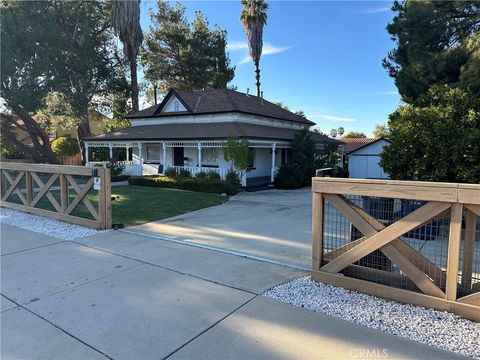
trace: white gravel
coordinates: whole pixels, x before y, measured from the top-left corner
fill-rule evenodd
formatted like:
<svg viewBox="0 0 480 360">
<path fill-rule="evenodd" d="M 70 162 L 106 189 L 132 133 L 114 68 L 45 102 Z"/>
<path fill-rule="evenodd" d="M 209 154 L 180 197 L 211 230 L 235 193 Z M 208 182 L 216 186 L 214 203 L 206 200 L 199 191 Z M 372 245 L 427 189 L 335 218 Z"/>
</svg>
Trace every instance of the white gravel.
<svg viewBox="0 0 480 360">
<path fill-rule="evenodd" d="M 97 234 L 103 231 L 93 229 L 45 217 L 5 208 L 0 208 L 0 223 L 12 225 L 35 232 L 48 235 L 65 240 L 72 240 Z"/>
<path fill-rule="evenodd" d="M 315 282 L 309 276 L 299 278 L 266 291 L 263 295 L 267 297 L 328 315 L 334 316 L 345 320 L 433 346 L 474 358 L 480 359 L 480 324 L 462 318 L 454 314 L 391 301 L 333 286 Z"/>
</svg>

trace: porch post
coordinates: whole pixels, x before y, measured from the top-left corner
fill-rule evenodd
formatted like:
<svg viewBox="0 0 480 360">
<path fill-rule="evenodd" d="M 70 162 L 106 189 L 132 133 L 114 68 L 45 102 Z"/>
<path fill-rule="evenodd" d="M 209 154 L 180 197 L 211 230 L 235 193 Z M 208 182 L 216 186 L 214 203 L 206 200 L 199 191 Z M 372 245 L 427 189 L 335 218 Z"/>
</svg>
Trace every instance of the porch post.
<svg viewBox="0 0 480 360">
<path fill-rule="evenodd" d="M 109 158 L 111 162 L 113 159 L 113 146 L 111 142 L 109 144 Z"/>
<path fill-rule="evenodd" d="M 85 143 L 85 166 L 89 166 L 89 144 L 87 143 Z"/>
<path fill-rule="evenodd" d="M 127 163 L 129 160 L 129 146 L 127 143 L 125 147 L 126 151 L 126 155 L 125 160 Z"/>
<path fill-rule="evenodd" d="M 164 176 L 167 169 L 166 159 L 167 159 L 166 153 L 167 149 L 166 144 L 165 142 L 162 143 L 163 155 L 163 174 Z"/>
<path fill-rule="evenodd" d="M 143 172 L 143 163 L 142 148 L 142 144 L 140 141 L 138 144 L 138 149 L 139 167 L 139 176 L 142 176 Z"/>
<path fill-rule="evenodd" d="M 202 158 L 202 146 L 201 142 L 198 142 L 197 148 L 198 150 L 198 157 L 197 162 L 198 160 L 198 168 L 201 168 Z"/>
<path fill-rule="evenodd" d="M 275 162 L 276 158 L 275 154 L 276 150 L 276 143 L 273 143 L 271 148 L 272 152 L 272 156 L 271 173 L 271 182 L 275 181 L 274 180 L 275 172 Z"/>
</svg>

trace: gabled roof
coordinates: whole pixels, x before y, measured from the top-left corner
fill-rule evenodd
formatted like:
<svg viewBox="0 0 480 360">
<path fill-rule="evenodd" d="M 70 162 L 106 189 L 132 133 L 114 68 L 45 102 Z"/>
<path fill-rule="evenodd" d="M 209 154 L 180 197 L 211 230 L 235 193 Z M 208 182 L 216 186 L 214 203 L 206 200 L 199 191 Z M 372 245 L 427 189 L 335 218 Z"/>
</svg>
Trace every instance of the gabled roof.
<svg viewBox="0 0 480 360">
<path fill-rule="evenodd" d="M 133 141 L 174 140 L 222 140 L 232 137 L 236 137 L 246 139 L 292 141 L 298 130 L 293 129 L 260 125 L 247 123 L 224 122 L 222 123 L 205 123 L 183 124 L 166 124 L 134 126 L 117 131 L 86 138 L 87 141 L 122 141 L 129 140 Z M 309 132 L 316 143 L 334 143 L 341 144 L 342 142 L 319 133 Z"/>
<path fill-rule="evenodd" d="M 347 155 L 360 149 L 379 141 L 382 140 L 389 142 L 391 142 L 387 139 L 383 138 L 343 138 L 340 140 L 346 143 L 344 150 L 344 154 Z"/>
<path fill-rule="evenodd" d="M 315 123 L 307 119 L 281 107 L 257 96 L 249 95 L 228 89 L 212 89 L 188 91 L 174 88 L 170 90 L 161 103 L 137 112 L 131 113 L 126 117 L 131 119 L 138 118 L 146 118 L 153 117 L 157 118 L 173 116 L 185 116 L 205 114 L 225 113 L 234 112 L 254 115 L 295 122 L 310 125 L 315 125 Z M 161 109 L 173 95 L 186 107 L 187 111 L 177 112 L 161 112 Z"/>
</svg>

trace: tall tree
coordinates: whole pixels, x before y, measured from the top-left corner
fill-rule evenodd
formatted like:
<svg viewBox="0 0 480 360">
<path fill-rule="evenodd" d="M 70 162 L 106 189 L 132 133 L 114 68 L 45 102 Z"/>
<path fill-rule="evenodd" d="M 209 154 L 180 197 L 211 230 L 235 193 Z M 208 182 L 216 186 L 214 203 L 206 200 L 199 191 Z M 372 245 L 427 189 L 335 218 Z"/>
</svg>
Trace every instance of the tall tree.
<svg viewBox="0 0 480 360">
<path fill-rule="evenodd" d="M 91 134 L 88 119 L 88 110 L 110 93 L 119 67 L 113 44 L 113 35 L 110 24 L 111 13 L 108 4 L 99 1 L 73 2 L 44 1 L 40 2 L 12 2 L 1 3 L 1 84 L 1 95 L 7 108 L 22 120 L 22 124 L 32 138 L 35 149 L 39 156 L 37 160 L 54 163 L 58 161 L 51 151 L 47 132 L 35 120 L 32 116 L 45 106 L 45 99 L 49 93 L 59 94 L 69 107 L 76 121 L 79 144 L 83 137 Z M 8 122 L 9 117 L 2 117 L 2 123 Z"/>
<path fill-rule="evenodd" d="M 349 131 L 348 133 L 343 136 L 343 138 L 365 138 L 367 137 L 365 133 L 356 131 Z"/>
<path fill-rule="evenodd" d="M 395 0 L 392 9 L 398 13 L 386 29 L 396 43 L 396 48 L 383 60 L 383 64 L 393 78 L 404 101 L 411 102 L 416 100 L 420 95 L 425 94 L 433 84 L 446 84 L 452 86 L 460 86 L 470 92 L 480 96 L 480 84 L 479 77 L 480 55 L 478 45 L 480 41 L 480 12 L 478 0 L 453 1 L 413 0 L 408 0 L 401 3 Z"/>
<path fill-rule="evenodd" d="M 375 125 L 375 129 L 373 132 L 374 137 L 377 138 L 388 138 L 389 136 L 389 130 L 387 125 L 383 124 L 377 124 Z"/>
<path fill-rule="evenodd" d="M 480 115 L 480 100 L 461 89 L 438 85 L 432 87 L 428 92 L 420 97 L 415 104 L 405 104 L 401 106 L 389 117 L 388 126 L 390 130 L 390 146 L 386 147 L 381 155 L 381 165 L 390 175 L 393 179 L 409 180 L 480 183 Z"/>
<path fill-rule="evenodd" d="M 210 30 L 208 22 L 200 12 L 196 12 L 195 18 L 192 23 L 188 22 L 185 16 L 185 7 L 178 3 L 173 8 L 168 2 L 158 0 L 158 11 L 150 14 L 154 25 L 150 29 L 145 38 L 145 44 L 141 54 L 142 62 L 146 69 L 145 76 L 151 82 L 157 84 L 160 91 L 166 93 L 171 87 L 177 87 L 188 90 L 208 88 L 226 88 L 228 83 L 234 76 L 234 68 L 230 66 L 230 60 L 226 51 L 227 37 L 226 31 L 217 26 Z"/>
<path fill-rule="evenodd" d="M 260 84 L 260 62 L 263 46 L 263 29 L 267 22 L 267 14 L 268 4 L 263 0 L 240 0 L 243 7 L 240 17 L 247 36 L 247 42 L 250 56 L 254 62 L 255 68 L 256 78 L 257 96 L 261 97 Z"/>
<path fill-rule="evenodd" d="M 130 65 L 131 92 L 132 106 L 133 110 L 138 111 L 139 109 L 139 102 L 138 98 L 139 94 L 139 90 L 137 76 L 137 57 L 139 53 L 140 47 L 143 41 L 143 35 L 140 23 L 140 0 L 131 0 L 127 1 L 121 0 L 112 0 L 112 21 L 113 27 L 123 44 L 123 51 Z"/>
</svg>

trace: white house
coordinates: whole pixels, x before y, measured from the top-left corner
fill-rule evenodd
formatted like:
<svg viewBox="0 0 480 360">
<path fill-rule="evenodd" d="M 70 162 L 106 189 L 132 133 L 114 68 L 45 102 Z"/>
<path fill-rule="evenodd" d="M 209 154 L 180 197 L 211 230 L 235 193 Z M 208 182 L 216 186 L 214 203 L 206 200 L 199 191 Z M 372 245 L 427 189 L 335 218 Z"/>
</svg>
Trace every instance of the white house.
<svg viewBox="0 0 480 360">
<path fill-rule="evenodd" d="M 348 169 L 350 178 L 381 179 L 389 179 L 389 174 L 385 173 L 379 164 L 380 160 L 380 155 L 383 151 L 384 147 L 388 146 L 390 142 L 383 138 L 347 138 L 341 140 L 346 143 L 345 148 L 345 154 L 348 160 Z"/>
<path fill-rule="evenodd" d="M 110 149 L 110 158 L 114 148 L 121 147 L 127 149 L 128 156 L 124 164 L 126 173 L 137 175 L 148 175 L 164 173 L 167 168 L 172 167 L 188 169 L 193 175 L 201 171 L 214 170 L 223 178 L 231 165 L 224 161 L 223 146 L 227 139 L 231 137 L 248 140 L 253 153 L 253 164 L 242 180 L 244 186 L 256 182 L 271 182 L 279 165 L 287 162 L 291 152 L 291 143 L 296 133 L 303 128 L 310 128 L 315 123 L 259 97 L 227 89 L 218 89 L 187 91 L 172 88 L 161 103 L 128 115 L 132 126 L 119 131 L 107 133 L 85 139 L 86 159 L 89 159 L 89 152 L 92 147 L 106 147 Z M 329 142 L 344 144 L 339 141 L 311 131 L 311 135 L 319 148 Z M 88 160 L 87 165 L 95 165 Z"/>
</svg>

